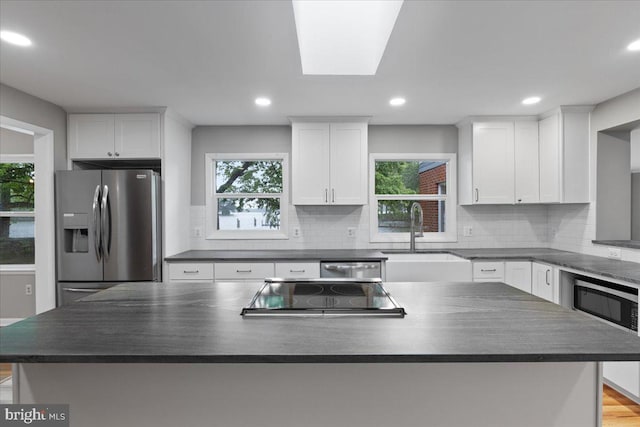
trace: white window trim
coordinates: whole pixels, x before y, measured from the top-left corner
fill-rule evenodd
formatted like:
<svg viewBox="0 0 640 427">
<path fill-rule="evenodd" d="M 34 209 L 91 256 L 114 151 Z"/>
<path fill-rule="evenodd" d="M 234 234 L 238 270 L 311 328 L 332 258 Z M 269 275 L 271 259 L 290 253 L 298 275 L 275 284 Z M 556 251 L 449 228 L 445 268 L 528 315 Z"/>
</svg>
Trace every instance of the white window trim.
<svg viewBox="0 0 640 427">
<path fill-rule="evenodd" d="M 377 204 L 378 200 L 433 200 L 438 201 L 443 200 L 443 195 L 397 195 L 379 196 L 375 194 L 375 161 L 428 160 L 440 160 L 448 162 L 446 180 L 447 184 L 447 194 L 444 198 L 445 202 L 445 217 L 446 231 L 442 233 L 424 233 L 424 237 L 417 237 L 416 242 L 428 243 L 457 242 L 457 184 L 456 153 L 371 153 L 369 157 L 369 173 L 370 181 L 369 185 L 370 193 L 369 202 L 370 210 L 370 242 L 376 242 L 409 243 L 409 233 L 378 233 L 378 227 Z"/>
<path fill-rule="evenodd" d="M 35 154 L 2 154 L 0 157 L 0 163 L 31 163 L 35 165 Z M 35 263 L 33 264 L 0 264 L 0 272 L 35 272 Z M 27 217 L 35 218 L 36 213 L 35 209 L 32 211 L 0 211 L 0 217 Z"/>
<path fill-rule="evenodd" d="M 269 239 L 273 240 L 280 239 L 288 239 L 289 174 L 289 153 L 205 153 L 205 160 L 206 181 L 205 188 L 206 193 L 205 220 L 205 233 L 206 239 L 213 239 L 248 240 L 255 239 L 260 240 Z M 223 230 L 217 230 L 217 215 L 215 201 L 214 163 L 218 160 L 282 160 L 283 187 L 281 196 L 280 225 L 280 230 L 239 230 L 235 231 Z M 254 197 L 273 197 L 275 193 L 250 193 Z"/>
</svg>

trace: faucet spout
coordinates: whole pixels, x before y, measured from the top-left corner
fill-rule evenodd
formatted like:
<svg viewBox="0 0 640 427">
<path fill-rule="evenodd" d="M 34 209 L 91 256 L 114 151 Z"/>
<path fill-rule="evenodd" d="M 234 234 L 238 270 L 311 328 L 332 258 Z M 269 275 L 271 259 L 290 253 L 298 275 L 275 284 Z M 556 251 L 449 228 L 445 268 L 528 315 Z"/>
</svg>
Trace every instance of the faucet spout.
<svg viewBox="0 0 640 427">
<path fill-rule="evenodd" d="M 410 208 L 410 252 L 416 252 L 415 241 L 416 237 L 423 237 L 423 210 L 421 206 L 418 202 L 414 202 Z M 416 224 L 416 211 L 417 213 L 418 223 Z M 416 231 L 416 227 L 417 225 L 417 233 Z"/>
</svg>

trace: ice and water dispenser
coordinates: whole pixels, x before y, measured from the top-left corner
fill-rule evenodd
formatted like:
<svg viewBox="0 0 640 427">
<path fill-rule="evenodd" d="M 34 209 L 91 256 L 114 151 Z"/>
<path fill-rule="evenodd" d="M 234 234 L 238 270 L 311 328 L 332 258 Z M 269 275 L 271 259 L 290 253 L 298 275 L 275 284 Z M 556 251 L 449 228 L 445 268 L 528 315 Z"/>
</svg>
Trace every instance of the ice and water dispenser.
<svg viewBox="0 0 640 427">
<path fill-rule="evenodd" d="M 88 235 L 89 237 L 89 215 L 85 213 L 63 213 L 64 248 L 65 252 L 69 253 L 88 252 L 89 248 Z"/>
</svg>

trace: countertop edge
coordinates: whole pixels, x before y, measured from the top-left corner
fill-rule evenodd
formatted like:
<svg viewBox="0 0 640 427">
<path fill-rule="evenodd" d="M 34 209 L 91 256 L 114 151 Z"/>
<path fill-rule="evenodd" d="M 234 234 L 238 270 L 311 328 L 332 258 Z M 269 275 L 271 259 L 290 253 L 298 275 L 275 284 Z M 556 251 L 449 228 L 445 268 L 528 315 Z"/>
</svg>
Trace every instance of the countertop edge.
<svg viewBox="0 0 640 427">
<path fill-rule="evenodd" d="M 0 363 L 162 363 L 240 364 L 279 363 L 309 364 L 313 363 L 330 364 L 375 363 L 506 363 L 585 362 L 624 361 L 640 361 L 640 354 L 593 354 L 577 353 L 573 354 L 502 354 L 480 355 L 443 354 L 387 355 L 329 355 L 323 354 L 313 355 L 191 355 L 39 355 L 4 355 L 0 356 Z"/>
</svg>

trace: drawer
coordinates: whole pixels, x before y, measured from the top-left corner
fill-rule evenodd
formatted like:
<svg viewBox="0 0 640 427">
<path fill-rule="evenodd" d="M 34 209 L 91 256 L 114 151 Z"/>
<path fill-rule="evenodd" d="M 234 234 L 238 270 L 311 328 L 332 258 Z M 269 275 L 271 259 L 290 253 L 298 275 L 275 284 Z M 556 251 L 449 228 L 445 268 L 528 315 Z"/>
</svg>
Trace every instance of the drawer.
<svg viewBox="0 0 640 427">
<path fill-rule="evenodd" d="M 473 279 L 496 279 L 501 281 L 504 280 L 504 262 L 473 262 Z"/>
<path fill-rule="evenodd" d="M 275 277 L 282 278 L 320 278 L 320 266 L 319 262 L 277 262 L 275 265 Z"/>
<path fill-rule="evenodd" d="M 216 280 L 261 279 L 269 277 L 274 277 L 274 263 L 254 262 L 249 263 L 215 263 L 215 274 Z"/>
<path fill-rule="evenodd" d="M 213 280 L 214 276 L 214 272 L 213 263 L 171 263 L 169 266 L 169 280 Z"/>
</svg>

